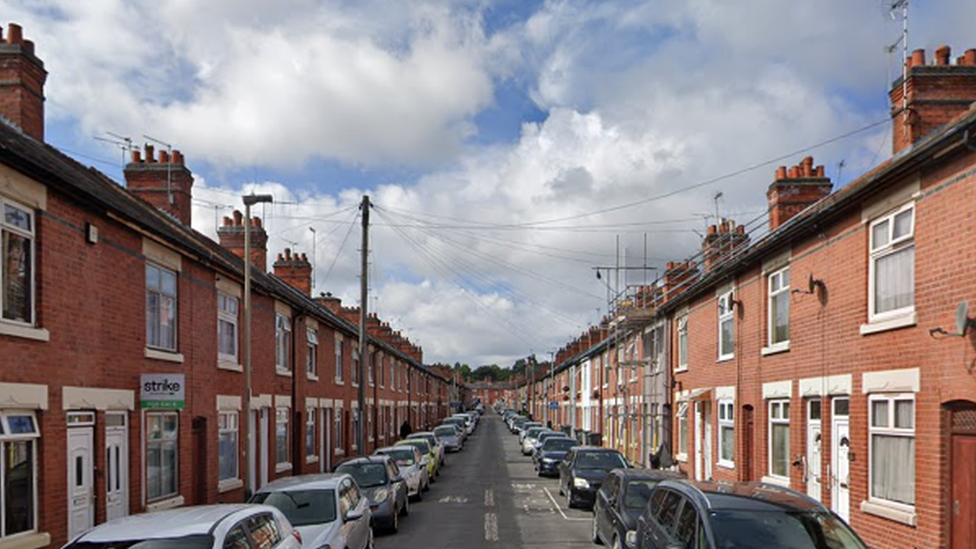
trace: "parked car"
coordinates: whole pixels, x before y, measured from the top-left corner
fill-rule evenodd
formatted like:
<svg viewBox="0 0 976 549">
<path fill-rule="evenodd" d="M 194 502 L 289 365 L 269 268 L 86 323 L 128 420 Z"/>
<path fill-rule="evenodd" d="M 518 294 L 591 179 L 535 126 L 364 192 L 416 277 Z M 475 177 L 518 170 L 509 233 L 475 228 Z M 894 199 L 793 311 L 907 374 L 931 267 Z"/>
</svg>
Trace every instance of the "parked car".
<svg viewBox="0 0 976 549">
<path fill-rule="evenodd" d="M 302 547 L 301 535 L 295 530 L 281 511 L 274 507 L 265 505 L 231 504 L 193 506 L 128 516 L 101 524 L 74 538 L 64 549 L 108 549 L 138 546 L 168 548 L 205 549 L 246 549 L 268 547 L 284 549 L 298 549 Z"/>
<path fill-rule="evenodd" d="M 537 436 L 542 433 L 548 431 L 548 429 L 544 427 L 539 426 L 537 427 L 533 427 L 526 430 L 524 436 L 520 437 L 521 451 L 522 455 L 531 455 L 534 449 L 534 444 Z"/>
<path fill-rule="evenodd" d="M 632 468 L 630 469 L 615 469 L 610 472 L 597 492 L 593 508 L 592 542 L 602 544 L 618 549 L 636 549 L 636 527 L 637 519 L 647 505 L 653 489 L 659 482 L 669 479 L 683 478 L 681 474 L 676 472 Z"/>
<path fill-rule="evenodd" d="M 527 421 L 522 424 L 518 432 L 518 436 L 519 444 L 522 444 L 525 436 L 528 432 L 528 431 L 534 427 L 540 428 L 544 426 L 541 422 Z"/>
<path fill-rule="evenodd" d="M 842 519 L 819 502 L 805 495 L 777 485 L 755 482 L 724 482 L 668 480 L 659 483 L 652 492 L 649 505 L 637 520 L 636 546 L 641 549 L 685 547 L 700 549 L 722 549 L 732 547 L 771 547 L 790 549 L 828 547 L 832 549 L 867 549 L 866 545 Z"/>
<path fill-rule="evenodd" d="M 554 437 L 546 440 L 533 456 L 535 462 L 535 466 L 539 476 L 558 476 L 558 465 L 565 457 L 568 451 L 579 444 L 575 439 L 564 437 Z"/>
<path fill-rule="evenodd" d="M 421 438 L 427 441 L 434 451 L 436 468 L 436 474 L 440 474 L 440 470 L 445 464 L 444 456 L 445 452 L 444 445 L 434 433 L 433 431 L 422 431 L 420 432 L 413 433 L 406 438 L 408 439 Z M 434 477 L 430 480 L 434 481 Z"/>
<path fill-rule="evenodd" d="M 461 431 L 460 436 L 465 440 L 470 433 L 467 427 L 467 423 L 464 418 L 456 417 L 450 417 L 443 420 L 441 424 L 444 425 L 454 425 L 458 426 L 459 430 Z"/>
<path fill-rule="evenodd" d="M 511 419 L 509 423 L 509 428 L 513 433 L 517 433 L 525 423 L 529 421 L 527 417 L 521 416 L 516 416 Z"/>
<path fill-rule="evenodd" d="M 336 473 L 348 473 L 354 478 L 369 500 L 371 515 L 371 524 L 376 528 L 382 528 L 391 533 L 397 532 L 399 527 L 399 517 L 409 515 L 409 502 L 406 483 L 393 460 L 386 456 L 353 457 L 336 467 Z"/>
<path fill-rule="evenodd" d="M 312 548 L 331 547 L 351 549 L 371 549 L 373 545 L 369 500 L 364 496 L 355 480 L 349 474 L 312 474 L 284 478 L 274 481 L 260 489 L 249 501 L 249 503 L 270 505 L 280 510 L 301 535 L 303 546 Z"/>
<path fill-rule="evenodd" d="M 592 507 L 596 492 L 600 487 L 604 479 L 612 469 L 629 467 L 627 462 L 620 452 L 612 449 L 597 447 L 576 447 L 568 451 L 566 457 L 558 464 L 559 476 L 559 494 L 567 497 L 567 505 L 570 509 L 580 503 L 587 507 Z"/>
<path fill-rule="evenodd" d="M 435 427 L 433 433 L 444 443 L 445 451 L 448 452 L 457 452 L 463 450 L 463 441 L 455 426 L 451 425 L 440 425 L 442 426 Z"/>
<path fill-rule="evenodd" d="M 374 455 L 382 455 L 389 456 L 396 464 L 407 485 L 408 497 L 413 497 L 418 501 L 422 499 L 422 492 L 429 490 L 430 479 L 429 475 L 431 459 L 422 454 L 417 445 L 402 445 L 380 448 L 374 451 Z M 429 446 L 426 451 L 429 453 Z"/>
<path fill-rule="evenodd" d="M 438 473 L 437 459 L 435 451 L 427 440 L 423 438 L 408 438 L 396 442 L 395 446 L 400 447 L 405 446 L 411 446 L 417 448 L 422 455 L 426 467 L 429 482 L 435 482 L 435 478 Z"/>
</svg>

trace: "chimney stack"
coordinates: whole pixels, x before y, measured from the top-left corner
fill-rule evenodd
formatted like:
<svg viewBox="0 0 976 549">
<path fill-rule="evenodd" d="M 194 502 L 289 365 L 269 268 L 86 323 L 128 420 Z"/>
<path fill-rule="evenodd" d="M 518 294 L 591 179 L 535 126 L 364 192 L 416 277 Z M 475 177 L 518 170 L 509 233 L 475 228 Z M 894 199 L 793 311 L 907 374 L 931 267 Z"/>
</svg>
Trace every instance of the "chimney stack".
<svg viewBox="0 0 976 549">
<path fill-rule="evenodd" d="M 778 167 L 774 182 L 769 186 L 767 193 L 769 216 L 769 227 L 770 231 L 774 230 L 794 216 L 831 193 L 832 189 L 832 184 L 829 178 L 825 177 L 823 165 L 813 167 L 813 158 L 808 156 L 802 160 L 800 164 L 789 169 L 784 166 Z"/>
<path fill-rule="evenodd" d="M 341 299 L 332 295 L 331 293 L 325 292 L 327 293 L 322 293 L 314 299 L 318 304 L 337 314 L 341 314 Z"/>
<path fill-rule="evenodd" d="M 300 291 L 307 296 L 311 296 L 312 267 L 305 254 L 292 254 L 290 248 L 285 248 L 283 254 L 279 253 L 273 267 L 274 274 L 292 287 Z"/>
<path fill-rule="evenodd" d="M 222 226 L 217 229 L 220 245 L 243 259 L 244 255 L 244 234 L 245 229 L 243 215 L 240 211 L 235 210 L 232 217 L 224 217 Z M 267 252 L 267 234 L 261 223 L 261 219 L 257 217 L 252 217 L 250 232 L 250 263 L 262 272 L 266 272 Z"/>
<path fill-rule="evenodd" d="M 906 60 L 907 80 L 904 75 L 894 82 L 889 93 L 893 126 L 893 153 L 897 154 L 933 131 L 969 109 L 976 100 L 976 49 L 969 49 L 952 64 L 950 47 L 942 46 L 936 50 L 933 64 L 926 65 L 924 49 L 917 50 Z"/>
<path fill-rule="evenodd" d="M 40 142 L 44 142 L 44 87 L 47 75 L 43 62 L 35 56 L 33 42 L 23 39 L 23 32 L 21 26 L 10 22 L 5 40 L 0 28 L 0 114 L 22 130 L 24 134 Z"/>
<path fill-rule="evenodd" d="M 722 220 L 719 224 L 710 226 L 702 245 L 704 272 L 709 272 L 722 263 L 747 244 L 750 237 L 745 233 L 744 226 L 738 225 L 732 220 Z"/>
<path fill-rule="evenodd" d="M 191 172 L 184 164 L 183 155 L 177 150 L 173 151 L 172 156 L 166 151 L 160 151 L 158 162 L 152 145 L 146 144 L 144 148 L 145 157 L 138 151 L 132 151 L 131 160 L 124 168 L 124 175 L 129 192 L 174 217 L 186 226 L 191 226 L 193 176 Z"/>
</svg>

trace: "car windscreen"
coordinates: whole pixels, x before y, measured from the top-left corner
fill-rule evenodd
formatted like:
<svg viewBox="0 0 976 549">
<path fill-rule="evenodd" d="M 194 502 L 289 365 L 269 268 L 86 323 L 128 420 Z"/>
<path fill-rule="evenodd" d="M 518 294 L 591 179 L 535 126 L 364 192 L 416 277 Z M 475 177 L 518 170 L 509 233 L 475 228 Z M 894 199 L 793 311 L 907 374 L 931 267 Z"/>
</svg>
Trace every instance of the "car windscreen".
<svg viewBox="0 0 976 549">
<path fill-rule="evenodd" d="M 457 433 L 453 427 L 447 426 L 443 426 L 435 428 L 434 432 L 436 436 L 441 437 L 455 437 Z"/>
<path fill-rule="evenodd" d="M 626 463 L 621 455 L 615 452 L 578 452 L 575 467 L 579 469 L 603 469 L 608 470 L 621 467 L 626 467 Z"/>
<path fill-rule="evenodd" d="M 362 462 L 358 463 L 344 464 L 337 468 L 336 472 L 348 473 L 353 477 L 361 488 L 368 488 L 387 484 L 387 480 L 386 465 L 382 462 Z"/>
<path fill-rule="evenodd" d="M 304 526 L 328 523 L 336 520 L 335 492 L 331 489 L 314 490 L 262 492 L 255 495 L 249 502 L 253 503 L 271 505 L 281 510 L 293 526 Z"/>
<path fill-rule="evenodd" d="M 542 447 L 542 451 L 567 451 L 578 444 L 575 440 L 567 439 L 547 439 Z"/>
<path fill-rule="evenodd" d="M 432 447 L 436 446 L 436 439 L 434 434 L 430 434 L 428 435 L 412 435 L 406 438 L 409 440 L 424 440 Z"/>
<path fill-rule="evenodd" d="M 652 490 L 657 483 L 655 480 L 643 479 L 628 480 L 625 490 L 624 504 L 627 509 L 642 509 L 646 507 Z"/>
<path fill-rule="evenodd" d="M 409 439 L 405 441 L 401 441 L 396 444 L 399 446 L 410 446 L 418 448 L 422 453 L 427 453 L 430 447 L 426 440 L 420 439 Z"/>
<path fill-rule="evenodd" d="M 214 536 L 203 534 L 190 536 L 144 540 L 132 540 L 97 542 L 81 541 L 67 545 L 64 549 L 191 549 L 211 549 L 214 543 Z"/>
<path fill-rule="evenodd" d="M 754 546 L 756 540 L 763 540 L 763 546 L 787 549 L 864 549 L 865 547 L 851 530 L 841 521 L 831 514 L 822 512 L 791 512 L 785 511 L 712 511 L 711 516 L 712 529 L 719 549 Z"/>
<path fill-rule="evenodd" d="M 414 450 L 410 448 L 404 448 L 402 449 L 390 449 L 377 452 L 377 454 L 386 455 L 391 457 L 396 462 L 398 466 L 411 466 L 416 462 L 415 457 Z"/>
</svg>

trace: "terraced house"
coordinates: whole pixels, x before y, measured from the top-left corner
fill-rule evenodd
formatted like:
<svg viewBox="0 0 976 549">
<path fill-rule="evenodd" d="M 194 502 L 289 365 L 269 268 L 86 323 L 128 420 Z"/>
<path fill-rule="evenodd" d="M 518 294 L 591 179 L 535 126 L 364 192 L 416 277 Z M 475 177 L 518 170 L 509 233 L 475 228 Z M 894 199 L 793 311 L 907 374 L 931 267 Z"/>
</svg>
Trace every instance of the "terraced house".
<svg viewBox="0 0 976 549">
<path fill-rule="evenodd" d="M 81 165 L 44 142 L 44 65 L 18 25 L 10 24 L 0 48 L 0 265 L 0 549 L 57 546 L 94 524 L 127 514 L 188 504 L 243 501 L 245 493 L 281 476 L 327 470 L 337 459 L 393 441 L 400 422 L 432 423 L 447 413 L 447 380 L 423 365 L 422 350 L 371 316 L 364 351 L 359 353 L 358 309 L 345 308 L 332 296 L 310 296 L 311 266 L 304 255 L 284 250 L 267 273 L 267 235 L 260 222 L 237 213 L 223 221 L 218 243 L 191 229 L 192 175 L 181 152 L 136 151 L 125 169 L 125 188 L 93 169 Z M 251 270 L 251 390 L 247 394 L 244 367 L 244 271 Z M 354 435 L 361 420 L 368 431 L 367 449 L 357 448 Z M 357 397 L 358 383 L 366 384 L 366 411 L 360 413 Z M 360 356 L 367 361 L 367 379 L 357 377 Z M 254 245 L 246 262 L 243 243 L 247 233 Z"/>
</svg>

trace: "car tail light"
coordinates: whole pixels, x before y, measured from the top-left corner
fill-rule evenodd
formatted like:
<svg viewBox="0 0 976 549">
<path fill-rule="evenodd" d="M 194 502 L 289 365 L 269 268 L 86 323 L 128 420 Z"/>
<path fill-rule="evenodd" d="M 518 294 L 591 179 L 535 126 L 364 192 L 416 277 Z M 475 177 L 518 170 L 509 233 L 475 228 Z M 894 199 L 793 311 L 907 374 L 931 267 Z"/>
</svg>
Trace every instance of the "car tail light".
<svg viewBox="0 0 976 549">
<path fill-rule="evenodd" d="M 302 536 L 298 530 L 293 530 L 292 535 L 296 538 L 299 543 L 300 544 L 304 543 L 303 542 Z"/>
</svg>

